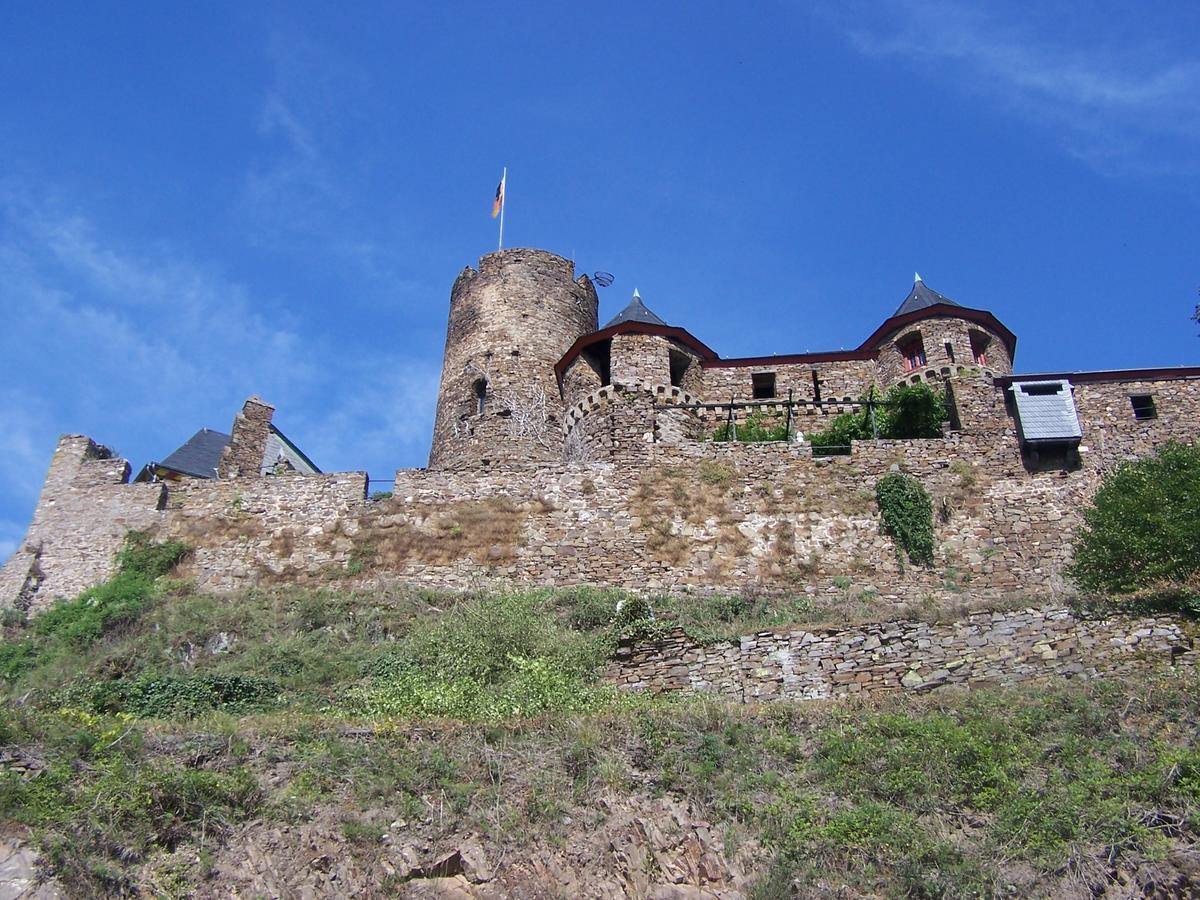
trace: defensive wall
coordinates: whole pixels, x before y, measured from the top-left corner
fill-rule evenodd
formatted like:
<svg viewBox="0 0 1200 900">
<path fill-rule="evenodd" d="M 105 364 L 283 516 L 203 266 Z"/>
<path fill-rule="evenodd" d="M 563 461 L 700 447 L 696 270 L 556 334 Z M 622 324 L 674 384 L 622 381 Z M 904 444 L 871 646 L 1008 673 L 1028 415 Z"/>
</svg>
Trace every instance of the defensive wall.
<svg viewBox="0 0 1200 900">
<path fill-rule="evenodd" d="M 129 466 L 84 436 L 65 436 L 58 446 L 27 537 L 0 573 L 0 605 L 38 609 L 108 577 L 123 536 L 132 529 L 186 542 L 196 549 L 183 570 L 202 588 L 221 591 L 259 584 L 406 581 L 441 587 L 467 586 L 490 580 L 539 585 L 595 584 L 647 590 L 759 588 L 807 593 L 836 592 L 847 584 L 897 602 L 967 592 L 975 599 L 1059 586 L 1082 507 L 1104 472 L 1169 440 L 1194 440 L 1200 415 L 1200 379 L 1178 375 L 1133 379 L 1110 373 L 1073 385 L 1083 433 L 1076 459 L 1045 464 L 1023 454 L 1003 384 L 976 376 L 949 380 L 957 428 L 939 439 L 855 442 L 850 456 L 815 457 L 805 442 L 718 443 L 686 437 L 696 411 L 681 408 L 682 393 L 646 387 L 613 390 L 574 425 L 605 451 L 597 459 L 523 465 L 507 463 L 469 470 L 399 470 L 391 498 L 369 501 L 366 473 L 196 479 L 144 484 L 127 484 Z M 882 532 L 873 490 L 880 476 L 899 469 L 919 479 L 934 500 L 936 548 L 933 567 L 902 564 L 891 538 Z M 1145 422 L 1129 414 L 1129 395 L 1153 393 L 1158 416 Z"/>
</svg>

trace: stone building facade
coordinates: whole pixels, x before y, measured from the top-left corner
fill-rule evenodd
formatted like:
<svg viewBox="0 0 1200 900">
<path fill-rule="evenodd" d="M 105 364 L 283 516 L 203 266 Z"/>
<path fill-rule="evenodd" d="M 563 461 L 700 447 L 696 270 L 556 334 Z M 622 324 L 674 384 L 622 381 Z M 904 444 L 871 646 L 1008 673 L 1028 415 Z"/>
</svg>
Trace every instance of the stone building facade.
<svg viewBox="0 0 1200 900">
<path fill-rule="evenodd" d="M 544 585 L 599 584 L 649 591 L 756 588 L 814 594 L 852 589 L 899 603 L 968 592 L 979 600 L 1060 585 L 1081 509 L 1105 472 L 1170 440 L 1195 441 L 1200 430 L 1200 368 L 1013 375 L 1016 338 L 991 312 L 963 307 L 917 282 L 901 307 L 855 350 L 726 360 L 683 328 L 666 324 L 637 299 L 623 313 L 599 329 L 595 288 L 568 261 L 539 250 L 505 250 L 462 272 L 452 288 L 445 356 L 429 468 L 399 470 L 391 498 L 370 501 L 365 472 L 272 477 L 237 461 L 253 458 L 270 406 L 247 404 L 219 478 L 130 485 L 128 465 L 88 438 L 71 434 L 60 440 L 27 537 L 0 572 L 0 605 L 39 609 L 109 576 L 119 544 L 130 529 L 186 541 L 195 550 L 183 569 L 205 589 L 226 590 L 258 584 L 399 581 L 464 588 L 492 580 Z M 820 457 L 803 438 L 854 406 L 868 387 L 927 381 L 947 393 L 953 415 L 942 438 L 856 442 L 847 456 Z M 883 474 L 908 471 L 931 492 L 937 513 L 935 563 L 929 567 L 905 565 L 880 525 L 873 487 Z M 733 398 L 740 419 L 755 411 L 792 422 L 790 440 L 751 444 L 708 440 Z M 1077 436 L 1050 440 L 1022 418 L 1013 394 L 1039 390 L 1078 419 Z"/>
</svg>

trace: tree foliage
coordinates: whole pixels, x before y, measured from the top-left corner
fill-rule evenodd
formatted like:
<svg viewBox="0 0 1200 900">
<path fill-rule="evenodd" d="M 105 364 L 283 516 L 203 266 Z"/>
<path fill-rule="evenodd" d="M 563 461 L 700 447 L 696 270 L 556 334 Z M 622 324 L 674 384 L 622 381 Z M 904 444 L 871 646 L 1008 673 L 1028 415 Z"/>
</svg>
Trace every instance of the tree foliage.
<svg viewBox="0 0 1200 900">
<path fill-rule="evenodd" d="M 1123 465 L 1106 477 L 1083 516 L 1084 522 L 1076 538 L 1071 576 L 1085 589 L 1122 594 L 1166 584 L 1183 584 L 1200 573 L 1200 447 L 1174 443 L 1166 445 L 1156 455 Z"/>
</svg>

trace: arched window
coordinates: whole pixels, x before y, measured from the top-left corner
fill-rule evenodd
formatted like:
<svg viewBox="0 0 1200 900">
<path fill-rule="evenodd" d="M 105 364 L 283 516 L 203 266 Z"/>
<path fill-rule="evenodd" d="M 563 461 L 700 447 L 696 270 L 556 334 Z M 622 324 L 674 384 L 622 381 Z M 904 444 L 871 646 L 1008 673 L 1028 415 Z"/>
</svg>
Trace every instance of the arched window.
<svg viewBox="0 0 1200 900">
<path fill-rule="evenodd" d="M 486 412 L 488 382 L 483 378 L 477 378 L 473 384 L 473 391 L 477 401 L 477 414 L 482 415 Z"/>
<path fill-rule="evenodd" d="M 927 361 L 922 338 L 920 332 L 915 332 L 906 336 L 897 342 L 897 348 L 904 360 L 905 371 L 911 371 L 925 366 Z"/>
</svg>

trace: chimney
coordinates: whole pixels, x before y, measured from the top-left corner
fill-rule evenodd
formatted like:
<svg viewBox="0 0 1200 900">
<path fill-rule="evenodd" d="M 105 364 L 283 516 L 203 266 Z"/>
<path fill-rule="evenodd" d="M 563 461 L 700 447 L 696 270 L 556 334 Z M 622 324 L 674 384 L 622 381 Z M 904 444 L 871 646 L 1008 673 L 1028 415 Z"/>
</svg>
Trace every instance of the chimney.
<svg viewBox="0 0 1200 900">
<path fill-rule="evenodd" d="M 261 473 L 274 407 L 255 395 L 246 400 L 241 411 L 234 419 L 231 431 L 231 440 L 222 453 L 217 476 L 222 479 L 258 477 Z"/>
</svg>

